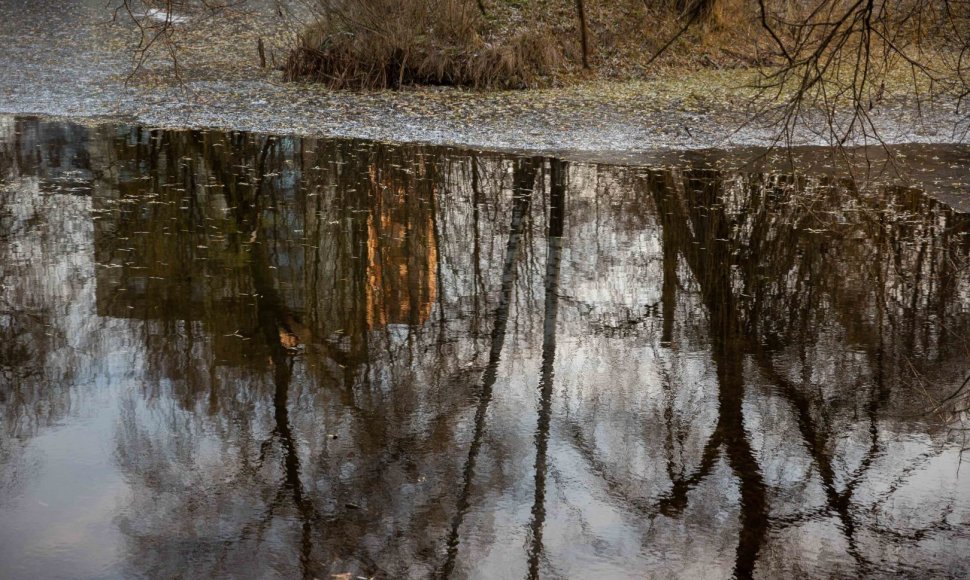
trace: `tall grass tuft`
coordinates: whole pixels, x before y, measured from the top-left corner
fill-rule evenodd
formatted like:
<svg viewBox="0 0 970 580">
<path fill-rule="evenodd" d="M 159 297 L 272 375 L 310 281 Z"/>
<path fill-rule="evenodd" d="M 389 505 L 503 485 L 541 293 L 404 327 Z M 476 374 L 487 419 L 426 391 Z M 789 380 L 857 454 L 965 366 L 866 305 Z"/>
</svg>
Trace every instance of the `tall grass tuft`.
<svg viewBox="0 0 970 580">
<path fill-rule="evenodd" d="M 322 82 L 334 88 L 397 88 L 409 84 L 466 86 L 480 88 L 524 88 L 533 86 L 556 70 L 562 60 L 559 44 L 547 28 L 522 29 L 500 37 L 489 34 L 487 18 L 471 0 L 320 0 L 321 18 L 306 30 L 289 56 L 284 68 L 287 79 Z"/>
</svg>

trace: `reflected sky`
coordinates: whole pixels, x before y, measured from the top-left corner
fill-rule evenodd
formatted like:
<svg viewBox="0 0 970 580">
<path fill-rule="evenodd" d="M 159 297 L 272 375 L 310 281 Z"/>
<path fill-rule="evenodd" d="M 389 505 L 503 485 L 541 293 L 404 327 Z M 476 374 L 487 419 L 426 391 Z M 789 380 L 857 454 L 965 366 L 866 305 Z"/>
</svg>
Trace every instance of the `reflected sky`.
<svg viewBox="0 0 970 580">
<path fill-rule="evenodd" d="M 657 166 L 625 166 L 444 148 L 205 131 L 166 131 L 122 125 L 82 125 L 0 116 L 0 577 L 268 577 L 507 578 L 966 576 L 970 573 L 970 481 L 961 466 L 970 355 L 970 221 L 902 180 L 866 181 L 823 171 L 797 172 L 727 163 L 716 151 Z M 922 177 L 953 168 L 909 152 Z"/>
</svg>

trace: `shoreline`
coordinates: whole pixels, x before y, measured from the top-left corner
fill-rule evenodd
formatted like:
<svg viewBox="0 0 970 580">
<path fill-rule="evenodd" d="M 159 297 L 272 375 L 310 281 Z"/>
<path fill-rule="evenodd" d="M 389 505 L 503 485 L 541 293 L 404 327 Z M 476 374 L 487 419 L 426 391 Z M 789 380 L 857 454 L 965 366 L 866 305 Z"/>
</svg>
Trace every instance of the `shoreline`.
<svg viewBox="0 0 970 580">
<path fill-rule="evenodd" d="M 777 140 L 777 128 L 751 122 L 752 89 L 744 87 L 758 74 L 750 69 L 663 71 L 648 79 L 625 81 L 593 80 L 558 88 L 484 92 L 450 88 L 418 87 L 395 91 L 351 92 L 329 90 L 318 85 L 282 82 L 279 71 L 260 69 L 250 50 L 256 43 L 252 30 L 270 30 L 267 23 L 212 31 L 184 55 L 182 85 L 171 76 L 171 62 L 153 61 L 133 79 L 127 78 L 131 71 L 131 29 L 118 24 L 108 25 L 102 0 L 86 0 L 68 5 L 42 0 L 18 9 L 0 3 L 0 35 L 9 41 L 0 46 L 0 114 L 110 120 L 165 128 L 216 129 L 316 137 L 355 138 L 397 143 L 419 143 L 521 153 L 578 154 L 616 159 L 662 152 L 768 146 Z M 942 106 L 918 109 L 910 97 L 899 93 L 872 111 L 884 144 L 967 144 L 966 126 L 970 118 Z M 805 124 L 790 143 L 797 146 L 826 146 L 825 138 Z"/>
<path fill-rule="evenodd" d="M 118 122 L 170 129 L 209 129 L 307 137 L 361 139 L 402 144 L 411 143 L 528 154 L 575 154 L 613 159 L 647 154 L 716 149 L 784 147 L 774 126 L 750 123 L 749 113 L 733 102 L 704 101 L 692 108 L 677 108 L 680 98 L 668 94 L 663 102 L 654 97 L 669 81 L 600 82 L 599 86 L 573 86 L 553 89 L 489 92 L 419 87 L 400 91 L 344 92 L 298 83 L 279 84 L 269 79 L 191 81 L 185 85 L 155 86 L 150 93 L 140 86 L 126 87 L 115 77 L 114 84 L 80 96 L 63 96 L 42 86 L 37 97 L 20 95 L 4 98 L 5 81 L 0 80 L 0 115 L 55 117 L 76 122 Z M 969 120 L 944 109 L 921 110 L 902 104 L 874 111 L 881 138 L 852 142 L 851 147 L 870 145 L 964 145 L 970 142 L 965 126 Z M 803 124 L 790 144 L 796 147 L 832 147 L 825 136 Z"/>
</svg>

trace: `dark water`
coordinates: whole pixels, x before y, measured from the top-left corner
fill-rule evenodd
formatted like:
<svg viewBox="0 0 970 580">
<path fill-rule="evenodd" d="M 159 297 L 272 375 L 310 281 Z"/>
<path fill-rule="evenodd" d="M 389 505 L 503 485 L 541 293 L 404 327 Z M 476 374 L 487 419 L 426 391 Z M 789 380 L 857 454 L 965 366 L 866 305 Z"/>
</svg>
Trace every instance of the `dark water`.
<svg viewBox="0 0 970 580">
<path fill-rule="evenodd" d="M 970 221 L 907 185 L 855 186 L 853 181 L 816 174 L 679 167 L 625 167 L 427 147 L 109 126 L 91 127 L 8 117 L 0 128 L 0 578 L 531 577 L 535 578 L 970 576 L 970 474 L 960 466 L 970 355 Z"/>
</svg>

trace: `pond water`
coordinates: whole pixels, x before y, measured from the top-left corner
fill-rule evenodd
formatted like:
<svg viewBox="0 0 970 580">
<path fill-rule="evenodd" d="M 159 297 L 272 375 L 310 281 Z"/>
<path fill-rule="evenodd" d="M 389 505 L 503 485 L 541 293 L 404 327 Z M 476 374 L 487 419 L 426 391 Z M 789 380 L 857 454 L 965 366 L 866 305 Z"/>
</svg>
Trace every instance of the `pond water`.
<svg viewBox="0 0 970 580">
<path fill-rule="evenodd" d="M 970 219 L 909 184 L 854 181 L 833 173 L 734 168 L 694 160 L 654 165 L 617 165 L 444 148 L 205 131 L 167 131 L 120 125 L 84 126 L 29 118 L 0 120 L 0 578 L 227 577 L 528 578 L 970 576 L 970 472 L 961 466 L 970 350 Z M 949 183 L 968 151 L 953 149 L 926 180 Z"/>
</svg>

